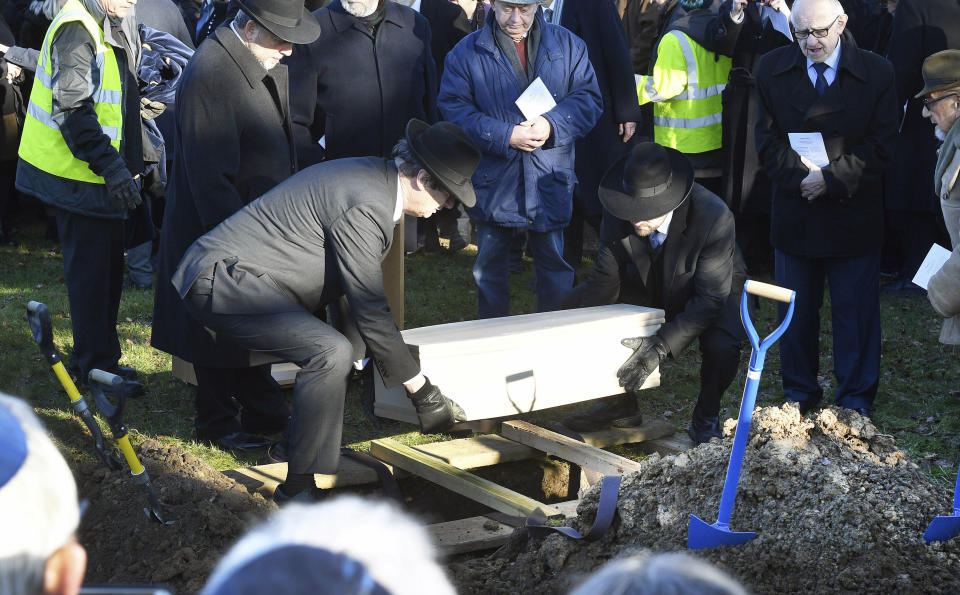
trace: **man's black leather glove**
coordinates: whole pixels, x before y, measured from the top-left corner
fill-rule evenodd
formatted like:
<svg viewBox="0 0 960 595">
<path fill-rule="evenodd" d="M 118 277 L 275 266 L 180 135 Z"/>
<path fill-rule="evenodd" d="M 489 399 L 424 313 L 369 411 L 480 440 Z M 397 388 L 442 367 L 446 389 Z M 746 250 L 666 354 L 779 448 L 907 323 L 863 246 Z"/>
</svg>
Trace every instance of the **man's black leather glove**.
<svg viewBox="0 0 960 595">
<path fill-rule="evenodd" d="M 646 337 L 624 338 L 621 344 L 635 351 L 619 369 L 617 373 L 619 385 L 628 391 L 638 391 L 649 376 L 667 356 L 669 351 L 662 339 L 656 335 Z"/>
<path fill-rule="evenodd" d="M 124 167 L 120 167 L 112 173 L 105 175 L 105 179 L 106 187 L 112 202 L 121 210 L 128 209 L 132 210 L 141 204 L 142 200 L 139 188 L 135 180 L 128 170 Z"/>
<path fill-rule="evenodd" d="M 427 378 L 425 384 L 417 391 L 409 395 L 417 412 L 421 427 L 421 433 L 425 434 L 442 432 L 447 430 L 458 422 L 465 421 L 466 417 L 462 409 L 453 401 L 444 396 L 437 387 L 432 385 Z"/>
</svg>

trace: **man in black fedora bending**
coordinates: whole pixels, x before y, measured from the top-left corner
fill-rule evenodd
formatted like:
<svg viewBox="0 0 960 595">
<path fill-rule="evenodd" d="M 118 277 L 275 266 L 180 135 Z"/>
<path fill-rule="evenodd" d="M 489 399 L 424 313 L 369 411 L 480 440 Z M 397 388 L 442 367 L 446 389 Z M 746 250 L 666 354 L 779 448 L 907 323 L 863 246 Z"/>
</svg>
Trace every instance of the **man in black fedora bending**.
<svg viewBox="0 0 960 595">
<path fill-rule="evenodd" d="M 480 152 L 460 128 L 445 121 L 432 126 L 415 119 L 408 123 L 405 136 L 393 149 L 393 158 L 365 157 L 336 160 L 308 167 L 245 207 L 193 243 L 171 279 L 187 311 L 221 340 L 229 340 L 249 350 L 299 364 L 294 390 L 293 417 L 286 439 L 288 474 L 273 496 L 280 503 L 302 493 L 301 498 L 324 496 L 313 483 L 313 474 L 336 474 L 339 459 L 344 401 L 353 362 L 368 348 L 387 388 L 403 384 L 417 411 L 423 433 L 443 431 L 454 425 L 462 412 L 424 377 L 398 331 L 384 294 L 381 265 L 391 245 L 394 226 L 404 214 L 426 217 L 459 201 L 472 207 L 476 199 L 470 178 L 480 160 Z M 344 296 L 357 331 L 354 341 L 313 315 Z"/>
<path fill-rule="evenodd" d="M 626 394 L 599 402 L 587 412 L 570 415 L 562 423 L 577 431 L 593 431 L 609 425 L 633 425 L 639 421 L 634 393 L 668 356 L 676 357 L 698 337 L 702 356 L 700 391 L 689 432 L 697 444 L 720 436 L 719 411 L 721 398 L 737 373 L 742 342 L 745 338 L 739 315 L 739 299 L 747 273 L 735 242 L 734 217 L 720 198 L 694 182 L 694 169 L 681 152 L 652 143 L 640 143 L 608 170 L 599 187 L 599 199 L 615 220 L 614 231 L 608 235 L 589 278 L 565 296 L 564 307 L 588 307 L 618 302 L 665 309 L 666 323 L 651 337 L 624 338 L 623 344 L 635 351 L 617 373 Z"/>
</svg>

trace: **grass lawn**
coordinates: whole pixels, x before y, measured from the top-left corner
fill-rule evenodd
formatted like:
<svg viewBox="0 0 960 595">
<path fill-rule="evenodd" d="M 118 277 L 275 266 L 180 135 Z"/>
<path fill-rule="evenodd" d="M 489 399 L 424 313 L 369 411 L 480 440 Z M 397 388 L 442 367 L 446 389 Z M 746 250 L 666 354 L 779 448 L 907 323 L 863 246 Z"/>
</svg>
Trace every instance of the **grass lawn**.
<svg viewBox="0 0 960 595">
<path fill-rule="evenodd" d="M 960 369 L 956 348 L 938 343 L 940 320 L 923 295 L 899 296 L 881 295 L 883 333 L 881 383 L 876 405 L 875 423 L 885 433 L 893 434 L 900 445 L 938 481 L 953 486 L 960 445 Z M 58 244 L 44 238 L 42 223 L 29 223 L 18 234 L 18 247 L 0 247 L 0 390 L 29 400 L 70 457 L 91 457 L 76 436 L 85 430 L 73 414 L 65 393 L 33 341 L 24 314 L 28 300 L 42 301 L 50 308 L 57 347 L 66 359 L 72 343 L 71 325 Z M 150 347 L 153 295 L 151 291 L 126 290 L 121 304 L 119 330 L 123 351 L 122 363 L 140 369 L 148 395 L 129 403 L 125 416 L 134 444 L 147 437 L 178 444 L 220 470 L 259 463 L 257 455 L 237 455 L 203 445 L 193 439 L 193 388 L 171 376 L 171 357 Z M 470 270 L 476 252 L 471 247 L 455 255 L 416 254 L 406 258 L 406 323 L 409 328 L 475 318 L 476 292 Z M 686 427 L 698 390 L 699 354 L 695 347 L 663 367 L 663 387 L 645 392 L 640 401 L 645 414 L 667 416 L 681 429 Z M 383 429 L 378 431 L 361 410 L 358 392 L 351 388 L 345 413 L 344 444 L 363 450 L 371 439 L 389 435 L 407 443 L 440 440 L 444 436 L 421 436 L 412 425 L 384 420 Z M 783 400 L 779 380 L 779 355 L 776 345 L 769 351 L 758 398 L 758 405 L 778 404 Z M 532 262 L 525 261 L 524 272 L 512 276 L 512 314 L 535 312 L 534 294 L 526 288 L 533 278 Z M 833 390 L 829 303 L 823 308 L 821 330 L 821 383 L 829 397 Z M 722 416 L 736 418 L 749 354 L 749 346 L 741 359 L 741 368 L 723 403 Z M 774 303 L 765 300 L 754 320 L 762 336 L 773 329 Z M 571 407 L 527 415 L 533 421 L 559 418 Z M 589 262 L 579 272 L 578 279 L 587 275 Z M 618 453 L 631 455 L 631 448 L 617 449 Z"/>
</svg>

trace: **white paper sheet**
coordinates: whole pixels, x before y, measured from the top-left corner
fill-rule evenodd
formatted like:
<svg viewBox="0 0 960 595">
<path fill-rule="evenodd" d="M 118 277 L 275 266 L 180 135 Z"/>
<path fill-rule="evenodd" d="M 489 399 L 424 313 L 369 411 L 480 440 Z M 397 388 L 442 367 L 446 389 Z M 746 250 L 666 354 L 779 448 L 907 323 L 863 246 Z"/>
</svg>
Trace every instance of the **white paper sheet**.
<svg viewBox="0 0 960 595">
<path fill-rule="evenodd" d="M 557 105 L 549 90 L 543 82 L 538 76 L 528 87 L 515 102 L 517 106 L 527 120 L 533 120 Z"/>
<path fill-rule="evenodd" d="M 804 133 L 788 133 L 791 148 L 801 156 L 806 158 L 818 166 L 823 167 L 829 165 L 829 161 L 822 136 L 819 132 L 806 132 Z"/>
<path fill-rule="evenodd" d="M 939 271 L 951 255 L 951 251 L 937 244 L 933 244 L 917 272 L 912 280 L 913 283 L 927 290 L 927 288 L 930 278 Z"/>
</svg>

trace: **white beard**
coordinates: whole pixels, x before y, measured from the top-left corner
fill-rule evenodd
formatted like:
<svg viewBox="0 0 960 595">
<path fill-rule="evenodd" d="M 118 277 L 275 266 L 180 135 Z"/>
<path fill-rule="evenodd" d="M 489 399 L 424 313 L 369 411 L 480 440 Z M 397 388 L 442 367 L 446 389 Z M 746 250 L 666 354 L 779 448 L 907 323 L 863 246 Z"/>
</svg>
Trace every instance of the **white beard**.
<svg viewBox="0 0 960 595">
<path fill-rule="evenodd" d="M 939 141 L 944 141 L 946 137 L 947 133 L 943 132 L 939 127 L 935 126 L 934 127 L 934 134 Z"/>
<path fill-rule="evenodd" d="M 351 4 L 343 1 L 342 6 L 346 12 L 358 18 L 367 17 L 375 12 L 378 4 L 378 0 L 367 0 L 369 5 L 366 4 L 360 9 L 353 8 Z"/>
</svg>

